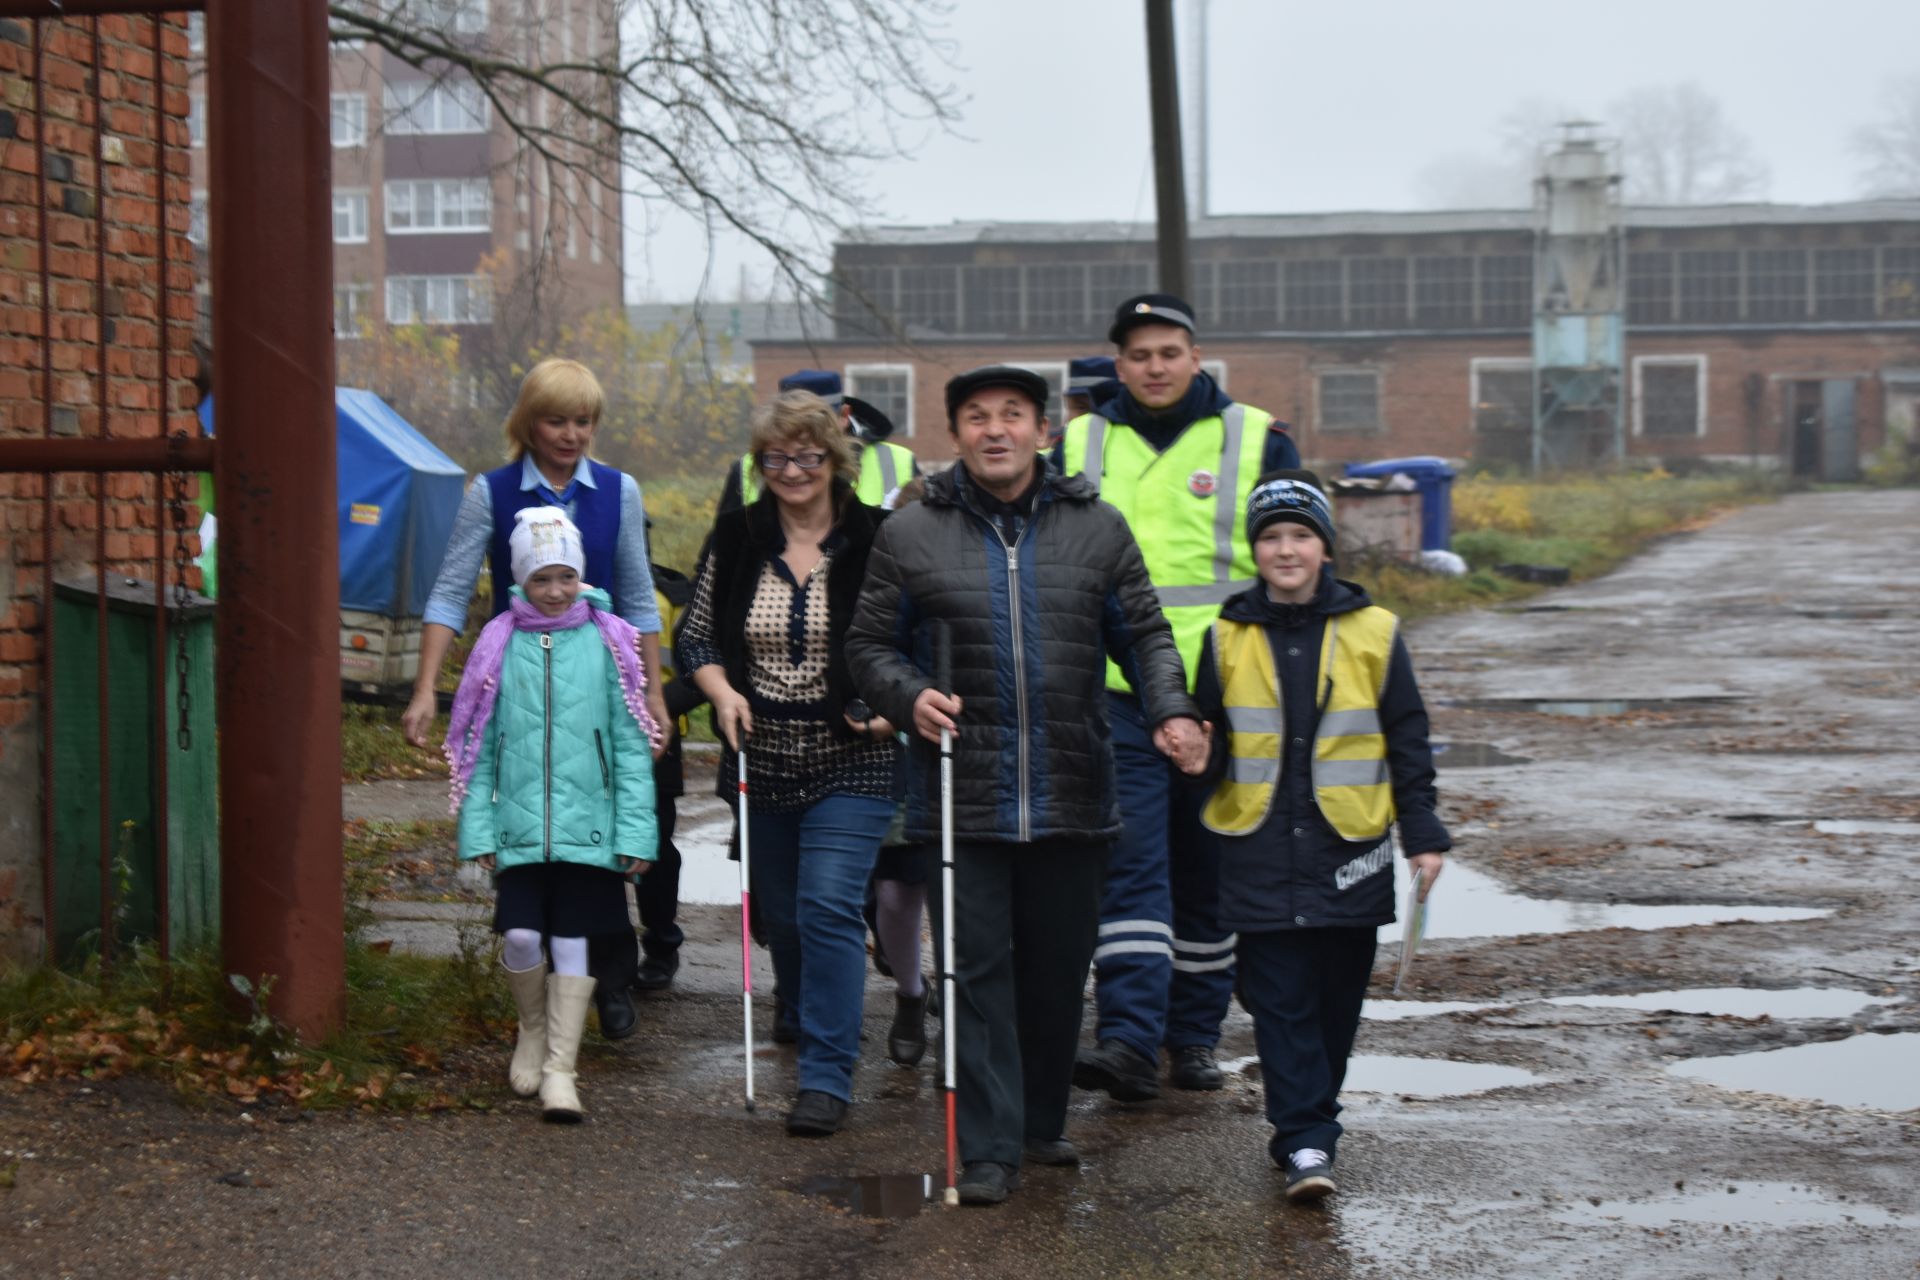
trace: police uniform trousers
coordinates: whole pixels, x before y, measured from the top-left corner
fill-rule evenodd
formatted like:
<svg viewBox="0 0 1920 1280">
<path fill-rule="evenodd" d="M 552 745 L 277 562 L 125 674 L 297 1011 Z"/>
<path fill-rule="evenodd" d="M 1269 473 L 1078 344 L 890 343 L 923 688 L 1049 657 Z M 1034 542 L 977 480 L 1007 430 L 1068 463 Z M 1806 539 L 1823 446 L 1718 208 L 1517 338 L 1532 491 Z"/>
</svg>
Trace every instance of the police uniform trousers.
<svg viewBox="0 0 1920 1280">
<path fill-rule="evenodd" d="M 1233 992 L 1235 937 L 1215 925 L 1217 849 L 1198 821 L 1204 796 L 1154 747 L 1139 699 L 1110 691 L 1108 701 L 1115 765 L 1115 783 L 1123 828 L 1109 859 L 1094 963 L 1097 976 L 1098 1040 L 1117 1039 L 1153 1061 L 1163 1043 L 1172 1049 L 1215 1044 Z"/>
</svg>

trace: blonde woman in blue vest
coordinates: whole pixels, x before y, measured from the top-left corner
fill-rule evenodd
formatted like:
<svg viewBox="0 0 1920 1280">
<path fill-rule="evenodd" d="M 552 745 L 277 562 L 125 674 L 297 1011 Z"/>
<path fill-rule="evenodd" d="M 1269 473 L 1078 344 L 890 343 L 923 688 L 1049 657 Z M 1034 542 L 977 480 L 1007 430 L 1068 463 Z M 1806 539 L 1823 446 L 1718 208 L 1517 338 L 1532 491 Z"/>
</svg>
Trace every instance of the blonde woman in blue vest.
<svg viewBox="0 0 1920 1280">
<path fill-rule="evenodd" d="M 1395 919 L 1390 828 L 1397 823 L 1411 869 L 1429 890 L 1452 843 L 1438 816 L 1427 716 L 1395 615 L 1371 604 L 1362 586 L 1333 577 L 1334 526 L 1329 500 L 1313 472 L 1286 469 L 1262 475 L 1246 502 L 1246 524 L 1260 581 L 1227 601 L 1202 643 L 1195 696 L 1213 733 L 1203 822 L 1220 848 L 1216 916 L 1219 928 L 1235 933 L 1241 1000 L 1252 1014 L 1271 1124 L 1270 1156 L 1286 1176 L 1286 1197 L 1295 1202 L 1315 1201 L 1333 1192 L 1340 1092 L 1375 957 L 1377 927 Z"/>
</svg>

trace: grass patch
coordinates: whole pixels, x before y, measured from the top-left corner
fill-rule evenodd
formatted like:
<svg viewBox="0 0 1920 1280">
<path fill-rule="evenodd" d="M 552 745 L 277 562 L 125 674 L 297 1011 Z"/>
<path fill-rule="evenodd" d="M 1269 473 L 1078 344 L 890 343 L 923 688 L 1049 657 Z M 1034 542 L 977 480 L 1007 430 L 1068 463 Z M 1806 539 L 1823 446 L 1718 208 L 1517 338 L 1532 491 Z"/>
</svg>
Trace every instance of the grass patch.
<svg viewBox="0 0 1920 1280">
<path fill-rule="evenodd" d="M 264 1013 L 258 983 L 222 971 L 216 948 L 201 946 L 174 958 L 170 992 L 163 992 L 163 972 L 151 947 L 132 948 L 106 976 L 93 961 L 77 971 L 43 968 L 0 970 L 0 1060 L 15 1081 L 23 1085 L 62 1080 L 104 1081 L 135 1073 L 165 1078 L 185 1096 L 249 1106 L 436 1110 L 489 1105 L 472 1072 L 449 1068 L 446 1058 L 468 1047 L 490 1064 L 497 1054 L 476 1047 L 500 1039 L 513 1014 L 493 971 L 493 937 L 477 928 L 463 933 L 459 954 L 445 958 L 421 957 L 349 941 L 346 957 L 348 998 L 344 1026 L 322 1043 L 304 1047 Z"/>
<path fill-rule="evenodd" d="M 717 470 L 712 475 L 690 474 L 639 477 L 650 522 L 649 551 L 654 562 L 692 577 L 696 571 L 699 552 L 713 524 L 716 507 L 726 473 Z"/>
<path fill-rule="evenodd" d="M 450 770 L 437 745 L 419 749 L 407 741 L 401 727 L 402 707 L 378 704 L 342 703 L 342 757 L 343 779 L 349 783 L 391 779 L 446 777 Z M 437 716 L 428 740 L 435 745 L 444 740 L 447 724 L 445 715 Z"/>
<path fill-rule="evenodd" d="M 1444 577 L 1391 559 L 1363 557 L 1339 564 L 1341 576 L 1363 583 L 1377 602 L 1408 619 L 1527 597 L 1544 589 L 1498 575 L 1496 565 L 1513 563 L 1565 567 L 1576 581 L 1608 572 L 1658 537 L 1696 527 L 1733 507 L 1770 498 L 1778 492 L 1772 479 L 1749 472 L 1681 477 L 1656 472 L 1535 482 L 1473 474 L 1456 483 L 1453 493 L 1454 525 L 1452 549 L 1467 562 L 1470 572 L 1463 577 Z"/>
</svg>

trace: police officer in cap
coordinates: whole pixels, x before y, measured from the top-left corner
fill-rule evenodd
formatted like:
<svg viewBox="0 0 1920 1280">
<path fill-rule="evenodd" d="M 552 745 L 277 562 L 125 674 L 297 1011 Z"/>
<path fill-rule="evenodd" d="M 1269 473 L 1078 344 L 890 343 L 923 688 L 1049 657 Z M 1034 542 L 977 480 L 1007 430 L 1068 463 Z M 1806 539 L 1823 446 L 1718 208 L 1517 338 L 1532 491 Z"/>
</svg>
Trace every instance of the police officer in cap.
<svg viewBox="0 0 1920 1280">
<path fill-rule="evenodd" d="M 1248 496 L 1262 473 L 1299 466 L 1299 455 L 1283 424 L 1258 408 L 1234 402 L 1201 367 L 1193 307 L 1171 294 L 1145 294 L 1121 303 L 1109 332 L 1119 387 L 1071 423 L 1055 456 L 1064 474 L 1084 474 L 1125 515 L 1139 544 L 1192 684 L 1202 640 L 1224 601 L 1257 578 L 1243 516 Z M 1212 846 L 1199 827 L 1199 802 L 1153 746 L 1140 701 L 1116 665 L 1108 663 L 1107 686 L 1123 832 L 1113 847 L 1104 894 L 1097 952 L 1098 1044 L 1076 1060 L 1075 1083 L 1131 1102 L 1158 1097 L 1159 1049 L 1169 1049 L 1172 1083 L 1183 1089 L 1218 1090 L 1223 1082 L 1213 1054 L 1231 995 L 1236 938 L 1214 925 Z"/>
<path fill-rule="evenodd" d="M 803 369 L 783 377 L 777 385 L 780 392 L 803 390 L 818 395 L 839 412 L 843 424 L 855 441 L 861 464 L 854 495 L 864 504 L 891 510 L 900 489 L 919 473 L 915 456 L 908 448 L 888 442 L 894 425 L 879 409 L 865 401 L 844 395 L 841 375 L 829 370 Z M 744 454 L 728 472 L 716 514 L 721 514 L 757 499 L 763 487 L 750 454 Z"/>
<path fill-rule="evenodd" d="M 1067 382 L 1063 392 L 1063 422 L 1068 423 L 1085 414 L 1092 412 L 1095 405 L 1110 399 L 1121 389 L 1116 377 L 1114 358 L 1107 356 L 1072 358 L 1069 363 Z"/>
</svg>

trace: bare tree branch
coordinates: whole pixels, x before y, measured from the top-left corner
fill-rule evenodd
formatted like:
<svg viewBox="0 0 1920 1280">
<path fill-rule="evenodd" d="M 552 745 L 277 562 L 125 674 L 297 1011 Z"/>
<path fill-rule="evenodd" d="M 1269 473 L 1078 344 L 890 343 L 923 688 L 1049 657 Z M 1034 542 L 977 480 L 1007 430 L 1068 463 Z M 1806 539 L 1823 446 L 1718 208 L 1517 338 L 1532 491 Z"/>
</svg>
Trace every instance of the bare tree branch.
<svg viewBox="0 0 1920 1280">
<path fill-rule="evenodd" d="M 1748 138 L 1727 120 L 1718 101 L 1695 83 L 1639 88 L 1613 103 L 1607 117 L 1622 139 L 1627 200 L 1637 204 L 1691 205 L 1764 198 L 1769 178 L 1766 166 L 1758 159 Z"/>
<path fill-rule="evenodd" d="M 1851 148 L 1860 163 L 1859 184 L 1862 196 L 1885 198 L 1920 198 L 1920 74 L 1887 83 L 1880 96 L 1881 118 L 1854 131 Z"/>
</svg>

